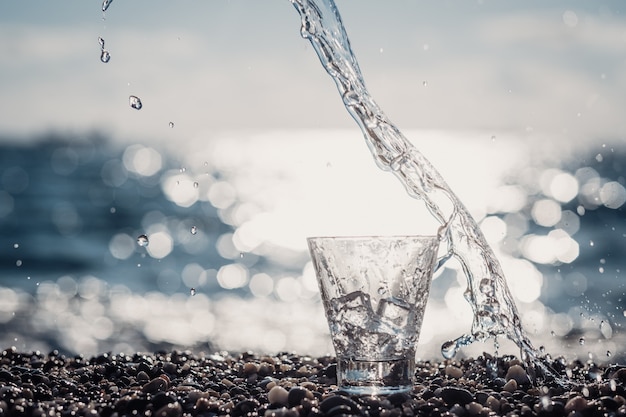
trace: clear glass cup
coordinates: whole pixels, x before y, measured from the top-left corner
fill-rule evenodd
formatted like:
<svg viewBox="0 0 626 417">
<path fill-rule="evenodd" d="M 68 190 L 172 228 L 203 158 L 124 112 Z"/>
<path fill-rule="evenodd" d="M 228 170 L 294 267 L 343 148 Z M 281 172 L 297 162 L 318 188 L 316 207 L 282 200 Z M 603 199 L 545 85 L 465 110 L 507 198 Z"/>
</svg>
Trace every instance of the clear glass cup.
<svg viewBox="0 0 626 417">
<path fill-rule="evenodd" d="M 386 394 L 409 391 L 413 386 L 416 348 L 437 256 L 439 241 L 438 236 L 368 236 L 364 237 L 312 237 L 307 239 L 317 277 L 323 304 L 337 358 L 337 377 L 339 389 L 354 394 Z"/>
</svg>

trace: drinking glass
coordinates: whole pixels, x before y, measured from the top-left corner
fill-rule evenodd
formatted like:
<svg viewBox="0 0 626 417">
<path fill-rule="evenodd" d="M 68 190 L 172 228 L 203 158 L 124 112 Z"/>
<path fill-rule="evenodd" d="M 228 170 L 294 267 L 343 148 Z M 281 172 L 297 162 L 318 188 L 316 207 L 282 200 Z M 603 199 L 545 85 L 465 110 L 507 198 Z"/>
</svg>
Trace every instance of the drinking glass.
<svg viewBox="0 0 626 417">
<path fill-rule="evenodd" d="M 409 391 L 412 387 L 414 374 L 416 346 L 420 331 L 439 245 L 439 238 L 435 236 L 368 236 L 364 237 L 312 237 L 307 239 L 337 359 L 337 378 L 339 389 L 354 394 L 386 394 Z"/>
</svg>

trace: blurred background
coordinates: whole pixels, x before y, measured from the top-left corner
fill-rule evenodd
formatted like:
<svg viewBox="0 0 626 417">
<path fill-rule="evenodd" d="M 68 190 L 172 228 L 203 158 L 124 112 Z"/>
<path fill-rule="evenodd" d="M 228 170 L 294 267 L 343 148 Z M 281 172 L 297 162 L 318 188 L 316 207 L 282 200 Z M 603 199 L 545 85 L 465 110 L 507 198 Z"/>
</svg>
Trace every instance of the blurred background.
<svg viewBox="0 0 626 417">
<path fill-rule="evenodd" d="M 420 202 L 412 200 L 394 177 L 377 169 L 366 145 L 307 41 L 299 36 L 300 17 L 287 0 L 156 3 L 152 1 L 112 2 L 105 14 L 99 1 L 70 0 L 63 5 L 39 0 L 0 3 L 0 346 L 86 354 L 179 348 L 277 351 L 290 350 L 313 355 L 333 352 L 305 240 L 313 235 L 434 233 L 437 226 Z M 626 200 L 626 6 L 620 1 L 391 2 L 341 0 L 337 3 L 369 89 L 385 112 L 439 170 L 475 217 L 499 257 L 531 340 L 553 355 L 617 362 L 624 359 L 626 312 L 624 204 Z M 471 310 L 461 296 L 467 283 L 453 261 L 435 276 L 417 356 L 438 359 L 441 343 L 471 329 Z M 480 344 L 459 353 L 471 356 L 494 347 Z M 129 96 L 139 97 L 142 109 L 131 108 Z"/>
</svg>

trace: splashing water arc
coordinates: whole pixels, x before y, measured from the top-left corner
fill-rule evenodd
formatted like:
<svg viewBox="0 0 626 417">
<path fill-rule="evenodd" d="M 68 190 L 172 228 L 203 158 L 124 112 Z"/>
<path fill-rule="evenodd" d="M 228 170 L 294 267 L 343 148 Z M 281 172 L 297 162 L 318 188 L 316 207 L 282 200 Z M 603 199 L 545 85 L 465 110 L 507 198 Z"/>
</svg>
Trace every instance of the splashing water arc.
<svg viewBox="0 0 626 417">
<path fill-rule="evenodd" d="M 463 204 L 450 189 L 442 177 L 427 159 L 411 144 L 381 110 L 368 92 L 337 8 L 332 0 L 291 0 L 302 19 L 301 35 L 310 41 L 325 69 L 335 82 L 347 110 L 359 126 L 378 166 L 385 171 L 391 171 L 402 183 L 411 197 L 423 200 L 431 213 L 441 224 L 448 251 L 442 262 L 453 256 L 461 263 L 468 282 L 468 288 L 464 294 L 473 309 L 474 315 L 471 332 L 443 344 L 442 353 L 445 358 L 452 358 L 460 348 L 476 341 L 504 335 L 518 345 L 524 358 L 535 360 L 538 355 L 524 331 L 514 302 L 505 280 L 501 266 L 476 223 Z"/>
</svg>

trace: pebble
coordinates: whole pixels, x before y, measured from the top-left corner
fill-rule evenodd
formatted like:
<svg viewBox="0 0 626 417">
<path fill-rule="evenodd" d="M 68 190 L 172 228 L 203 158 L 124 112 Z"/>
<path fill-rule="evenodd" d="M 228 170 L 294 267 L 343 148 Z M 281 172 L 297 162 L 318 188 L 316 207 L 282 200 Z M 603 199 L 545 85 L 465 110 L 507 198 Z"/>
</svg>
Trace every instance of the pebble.
<svg viewBox="0 0 626 417">
<path fill-rule="evenodd" d="M 335 366 L 331 357 L 315 358 L 288 353 L 258 356 L 249 351 L 233 356 L 227 353 L 195 355 L 188 351 L 125 355 L 104 354 L 94 358 L 66 357 L 58 353 L 45 354 L 29 352 L 22 353 L 13 348 L 0 352 L 0 416 L 14 417 L 112 417 L 131 416 L 176 417 L 203 417 L 229 415 L 233 417 L 336 417 L 354 415 L 377 417 L 421 416 L 426 417 L 492 417 L 496 415 L 527 417 L 568 417 L 626 416 L 626 391 L 618 365 L 604 366 L 588 362 L 556 363 L 555 368 L 570 370 L 575 382 L 572 386 L 561 386 L 548 379 L 533 387 L 521 363 L 510 357 L 465 359 L 452 363 L 418 362 L 415 386 L 411 392 L 377 396 L 352 396 L 337 390 Z M 498 368 L 493 373 L 507 378 L 495 377 L 485 371 L 489 365 Z M 263 365 L 268 373 L 261 376 Z"/>
<path fill-rule="evenodd" d="M 442 389 L 440 394 L 442 399 L 449 405 L 459 404 L 463 406 L 473 401 L 473 395 L 466 389 L 457 387 L 447 386 Z"/>
<path fill-rule="evenodd" d="M 512 379 L 516 381 L 518 385 L 526 385 L 530 384 L 530 379 L 528 375 L 523 367 L 517 364 L 510 366 L 506 374 L 505 379 L 507 382 Z"/>
<path fill-rule="evenodd" d="M 147 383 L 142 387 L 142 392 L 147 393 L 155 393 L 161 391 L 165 391 L 168 387 L 168 381 L 164 378 L 158 377 L 153 379 Z"/>
<path fill-rule="evenodd" d="M 452 365 L 447 365 L 445 369 L 445 375 L 449 377 L 457 379 L 463 376 L 463 372 L 459 367 Z"/>
<path fill-rule="evenodd" d="M 514 379 L 510 379 L 502 388 L 503 391 L 513 393 L 511 392 L 515 392 L 518 388 L 518 385 L 516 380 Z"/>
<path fill-rule="evenodd" d="M 286 389 L 280 386 L 276 385 L 268 391 L 268 400 L 270 404 L 274 404 L 287 405 L 288 403 L 288 397 L 289 393 Z"/>
</svg>

